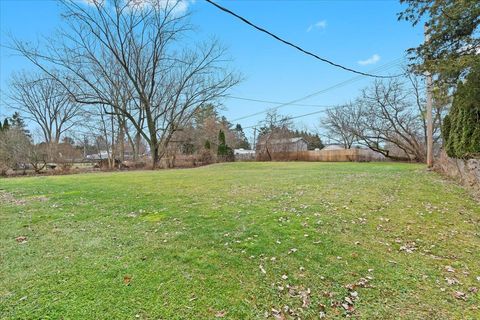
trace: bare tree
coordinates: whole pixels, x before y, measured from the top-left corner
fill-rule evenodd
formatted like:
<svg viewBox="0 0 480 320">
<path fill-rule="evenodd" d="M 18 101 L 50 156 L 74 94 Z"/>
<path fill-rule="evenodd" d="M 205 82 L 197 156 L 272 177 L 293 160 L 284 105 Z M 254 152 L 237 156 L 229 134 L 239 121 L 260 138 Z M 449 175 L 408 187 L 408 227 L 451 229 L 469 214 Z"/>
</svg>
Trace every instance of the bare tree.
<svg viewBox="0 0 480 320">
<path fill-rule="evenodd" d="M 81 114 L 81 106 L 73 101 L 71 96 L 60 82 L 46 74 L 32 74 L 28 75 L 25 72 L 13 75 L 10 84 L 10 99 L 13 103 L 12 107 L 22 112 L 23 116 L 38 125 L 42 133 L 44 141 L 49 145 L 59 143 L 62 135 L 78 123 L 80 112 Z"/>
<path fill-rule="evenodd" d="M 328 138 L 342 145 L 346 149 L 350 149 L 354 143 L 356 139 L 355 135 L 350 129 L 351 124 L 357 121 L 358 114 L 355 107 L 351 102 L 349 104 L 335 108 L 326 110 L 326 116 L 320 121 L 322 129 L 325 129 L 325 133 Z"/>
<path fill-rule="evenodd" d="M 238 83 L 239 79 L 236 75 L 225 68 L 225 50 L 215 41 L 196 46 L 182 47 L 182 38 L 190 28 L 187 22 L 187 16 L 180 11 L 181 1 L 155 0 L 144 1 L 128 0 L 93 0 L 89 6 L 74 0 L 61 0 L 68 27 L 60 32 L 59 40 L 51 40 L 44 51 L 40 51 L 18 40 L 13 39 L 13 47 L 35 64 L 48 73 L 48 65 L 53 65 L 67 74 L 72 86 L 67 85 L 62 79 L 58 79 L 75 99 L 79 103 L 96 105 L 103 104 L 111 106 L 114 114 L 124 116 L 149 145 L 154 169 L 158 164 L 174 132 L 190 119 L 194 112 L 200 105 L 222 97 L 229 88 Z M 114 90 L 125 91 L 130 109 L 119 103 L 117 95 L 111 95 Z"/>
<path fill-rule="evenodd" d="M 363 91 L 363 95 L 358 101 L 359 113 L 360 115 L 358 121 L 352 124 L 352 131 L 357 137 L 360 143 L 365 145 L 371 149 L 381 153 L 388 157 L 399 160 L 411 160 L 422 161 L 425 159 L 426 151 L 424 142 L 425 138 L 423 116 L 418 110 L 417 100 L 412 102 L 412 93 L 404 86 L 406 85 L 398 80 L 392 80 L 387 82 L 377 81 L 370 87 Z"/>
<path fill-rule="evenodd" d="M 21 128 L 13 127 L 11 129 L 0 131 L 0 169 L 4 174 L 8 168 L 13 169 L 22 169 L 25 174 L 26 166 L 30 161 L 29 157 L 32 146 L 31 140 Z"/>
<path fill-rule="evenodd" d="M 344 141 L 345 137 L 349 138 L 356 143 L 363 145 L 392 159 L 403 160 L 424 161 L 426 154 L 426 137 L 425 104 L 423 97 L 423 89 L 417 78 L 412 76 L 403 81 L 399 80 L 377 81 L 362 92 L 362 96 L 352 103 L 345 107 L 340 107 L 332 111 L 327 112 L 327 118 L 323 121 L 328 130 L 335 135 L 339 141 Z M 445 107 L 439 99 L 435 111 L 435 131 L 434 141 L 437 142 L 440 138 L 440 119 Z"/>
<path fill-rule="evenodd" d="M 287 151 L 282 149 L 283 146 L 288 144 L 277 144 L 276 147 L 272 145 L 272 140 L 279 140 L 291 138 L 293 135 L 291 128 L 293 127 L 290 117 L 286 116 L 280 115 L 275 111 L 268 112 L 264 120 L 260 129 L 257 146 L 257 152 L 261 158 L 263 153 L 267 155 L 267 160 L 272 161 L 272 152 L 278 152 Z"/>
</svg>

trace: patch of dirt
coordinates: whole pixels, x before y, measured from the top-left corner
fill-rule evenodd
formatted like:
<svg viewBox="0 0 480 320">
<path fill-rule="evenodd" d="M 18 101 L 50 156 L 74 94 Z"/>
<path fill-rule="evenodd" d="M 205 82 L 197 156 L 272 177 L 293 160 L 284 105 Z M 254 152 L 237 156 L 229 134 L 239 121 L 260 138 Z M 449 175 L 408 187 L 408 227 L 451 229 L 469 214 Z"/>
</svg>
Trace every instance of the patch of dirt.
<svg viewBox="0 0 480 320">
<path fill-rule="evenodd" d="M 15 198 L 13 194 L 5 191 L 4 190 L 0 190 L 0 204 L 22 205 L 26 204 L 30 201 L 38 201 L 43 202 L 48 201 L 48 198 L 43 196 L 39 196 L 33 197 L 27 200 L 28 199 L 19 199 Z"/>
<path fill-rule="evenodd" d="M 27 202 L 25 200 L 19 199 L 15 199 L 15 198 L 11 193 L 1 190 L 0 191 L 0 203 L 5 204 L 23 205 Z"/>
</svg>

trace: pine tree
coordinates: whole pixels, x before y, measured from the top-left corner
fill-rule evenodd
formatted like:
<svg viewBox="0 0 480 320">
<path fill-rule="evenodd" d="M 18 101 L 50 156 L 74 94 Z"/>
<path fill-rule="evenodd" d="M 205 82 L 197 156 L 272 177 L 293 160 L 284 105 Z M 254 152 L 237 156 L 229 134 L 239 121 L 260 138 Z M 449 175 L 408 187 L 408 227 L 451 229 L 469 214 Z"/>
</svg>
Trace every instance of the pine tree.
<svg viewBox="0 0 480 320">
<path fill-rule="evenodd" d="M 238 142 L 239 141 L 236 147 L 238 148 L 249 149 L 250 149 L 250 144 L 247 139 L 242 127 L 241 124 L 236 124 L 235 129 L 235 133 L 237 137 Z"/>
<path fill-rule="evenodd" d="M 9 118 L 5 118 L 3 122 L 3 124 L 2 126 L 0 122 L 0 125 L 1 131 L 5 131 L 9 130 L 10 126 L 8 119 Z"/>
<path fill-rule="evenodd" d="M 217 155 L 221 156 L 225 156 L 226 155 L 227 147 L 225 137 L 225 133 L 220 128 L 218 138 L 218 144 Z"/>
<path fill-rule="evenodd" d="M 232 161 L 234 160 L 234 156 L 233 149 L 232 149 L 226 144 L 225 133 L 220 128 L 218 138 L 218 143 L 217 156 L 218 154 L 220 160 L 225 161 Z"/>
<path fill-rule="evenodd" d="M 31 139 L 31 135 L 29 130 L 27 128 L 26 124 L 24 120 L 18 112 L 15 112 L 10 119 L 9 124 L 9 128 L 14 128 L 19 130 L 23 132 L 27 137 Z"/>
</svg>

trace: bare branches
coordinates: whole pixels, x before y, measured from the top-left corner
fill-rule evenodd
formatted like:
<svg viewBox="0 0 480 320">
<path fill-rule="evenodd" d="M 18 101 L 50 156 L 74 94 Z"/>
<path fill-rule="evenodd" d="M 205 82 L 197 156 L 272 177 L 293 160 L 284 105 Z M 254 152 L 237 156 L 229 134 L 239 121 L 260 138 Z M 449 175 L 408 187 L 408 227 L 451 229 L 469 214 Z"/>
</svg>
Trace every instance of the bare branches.
<svg viewBox="0 0 480 320">
<path fill-rule="evenodd" d="M 359 114 L 353 103 L 351 103 L 346 106 L 342 106 L 341 108 L 328 109 L 326 112 L 326 116 L 321 122 L 322 127 L 326 129 L 326 134 L 328 138 L 336 142 L 341 144 L 346 149 L 350 149 L 356 140 L 356 135 L 349 129 L 352 124 L 357 122 Z"/>
<path fill-rule="evenodd" d="M 60 83 L 55 79 L 46 74 L 40 73 L 28 75 L 25 73 L 20 73 L 13 76 L 10 83 L 10 98 L 14 103 L 12 107 L 22 112 L 26 118 L 35 122 L 40 128 L 44 137 L 44 141 L 48 144 L 53 143 L 58 144 L 62 135 L 67 131 L 77 124 L 81 110 L 81 106 L 77 103 L 73 102 L 72 98 Z"/>
<path fill-rule="evenodd" d="M 92 5 L 85 6 L 73 0 L 62 0 L 64 15 L 68 28 L 61 30 L 59 38 L 48 42 L 46 48 L 42 52 L 14 38 L 12 47 L 62 84 L 67 92 L 76 102 L 88 105 L 109 105 L 112 113 L 129 122 L 150 146 L 154 168 L 156 166 L 173 133 L 188 121 L 199 106 L 223 97 L 227 90 L 239 82 L 239 78 L 232 72 L 227 71 L 225 64 L 225 50 L 215 41 L 195 47 L 190 46 L 184 47 L 181 41 L 184 34 L 191 29 L 187 19 L 188 15 L 182 9 L 181 1 L 152 0 L 139 2 L 132 0 L 123 1 L 117 0 L 92 1 Z M 65 78 L 60 78 L 50 71 L 52 66 L 66 74 Z"/>
<path fill-rule="evenodd" d="M 401 160 L 409 160 L 422 161 L 425 157 L 425 145 L 426 125 L 424 117 L 425 102 L 422 98 L 423 92 L 418 80 L 412 75 L 406 83 L 398 80 L 382 81 L 377 81 L 371 86 L 364 90 L 361 97 L 351 104 L 327 111 L 327 117 L 322 123 L 327 129 L 327 133 L 347 148 L 355 144 L 363 145 L 390 158 Z M 439 105 L 436 109 L 436 118 L 440 119 L 443 108 Z M 439 140 L 438 127 L 440 121 L 436 121 L 436 140 Z"/>
</svg>

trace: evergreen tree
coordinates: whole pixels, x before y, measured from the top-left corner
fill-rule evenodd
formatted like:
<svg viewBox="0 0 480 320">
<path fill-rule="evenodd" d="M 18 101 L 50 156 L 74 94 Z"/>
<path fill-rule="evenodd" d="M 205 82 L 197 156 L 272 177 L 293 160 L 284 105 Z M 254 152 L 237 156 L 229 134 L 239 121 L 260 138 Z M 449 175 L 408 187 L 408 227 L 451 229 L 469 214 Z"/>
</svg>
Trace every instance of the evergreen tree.
<svg viewBox="0 0 480 320">
<path fill-rule="evenodd" d="M 66 136 L 62 139 L 62 141 L 63 143 L 73 145 L 75 144 L 75 142 L 73 138 Z"/>
<path fill-rule="evenodd" d="M 218 115 L 216 108 L 213 104 L 206 104 L 201 106 L 195 111 L 195 112 L 193 116 L 194 123 L 196 127 L 202 127 L 204 124 L 206 119 L 210 118 L 214 118 L 217 119 Z"/>
<path fill-rule="evenodd" d="M 225 137 L 225 132 L 224 134 L 223 130 L 219 130 L 218 139 L 218 144 L 217 155 L 221 156 L 225 156 L 227 152 L 227 147 Z"/>
<path fill-rule="evenodd" d="M 209 140 L 206 140 L 204 146 L 204 147 L 206 150 L 210 150 L 211 149 L 211 145 Z"/>
<path fill-rule="evenodd" d="M 1 131 L 6 131 L 10 128 L 10 124 L 9 123 L 8 118 L 5 118 L 3 122 L 3 125 L 0 125 L 1 129 Z"/>
<path fill-rule="evenodd" d="M 475 67 L 471 70 L 464 83 L 459 82 L 449 114 L 445 117 L 442 129 L 444 141 L 444 148 L 449 156 L 457 158 L 467 158 L 480 155 L 480 63 L 477 63 Z"/>
<path fill-rule="evenodd" d="M 15 112 L 10 119 L 9 124 L 9 128 L 14 128 L 19 130 L 23 132 L 27 137 L 31 139 L 31 135 L 29 130 L 27 128 L 26 124 L 24 120 L 18 112 Z"/>
<path fill-rule="evenodd" d="M 247 139 L 242 127 L 241 124 L 236 124 L 235 128 L 235 132 L 237 139 L 240 142 L 237 144 L 237 148 L 250 149 L 250 144 Z"/>
<path fill-rule="evenodd" d="M 401 3 L 406 5 L 405 9 L 399 14 L 399 19 L 408 21 L 413 25 L 424 23 L 428 24 L 429 41 L 424 42 L 416 48 L 410 49 L 409 52 L 418 58 L 418 72 L 427 70 L 438 75 L 439 79 L 449 83 L 461 76 L 480 61 L 480 56 L 477 51 L 480 44 L 479 30 L 480 12 L 480 6 L 478 0 L 469 0 L 465 1 L 455 0 L 400 0 Z"/>
<path fill-rule="evenodd" d="M 219 160 L 224 161 L 232 161 L 234 160 L 234 156 L 233 149 L 229 147 L 226 143 L 225 134 L 223 130 L 219 130 L 218 140 L 218 144 L 217 155 L 219 156 Z"/>
</svg>

